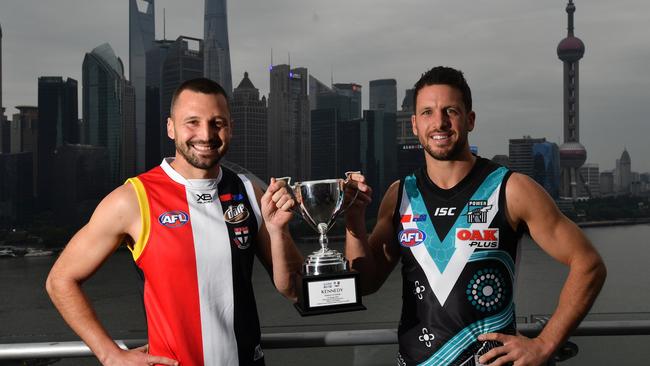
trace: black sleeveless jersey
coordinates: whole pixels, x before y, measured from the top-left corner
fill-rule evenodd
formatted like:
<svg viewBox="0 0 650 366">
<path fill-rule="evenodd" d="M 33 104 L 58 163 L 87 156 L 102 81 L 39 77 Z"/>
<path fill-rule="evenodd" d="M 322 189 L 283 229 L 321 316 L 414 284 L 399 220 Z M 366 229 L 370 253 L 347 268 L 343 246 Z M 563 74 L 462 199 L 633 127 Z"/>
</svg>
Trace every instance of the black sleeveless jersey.
<svg viewBox="0 0 650 366">
<path fill-rule="evenodd" d="M 477 157 L 476 163 L 467 176 L 453 188 L 446 190 L 438 187 L 428 178 L 425 167 L 401 180 L 394 218 L 395 236 L 401 252 L 403 285 L 403 307 L 398 331 L 399 343 L 398 365 L 479 365 L 477 358 L 499 343 L 493 342 L 477 342 L 478 335 L 491 332 L 515 334 L 515 315 L 513 297 L 515 278 L 515 263 L 521 232 L 512 229 L 505 216 L 505 184 L 511 173 L 505 168 L 486 159 Z"/>
</svg>

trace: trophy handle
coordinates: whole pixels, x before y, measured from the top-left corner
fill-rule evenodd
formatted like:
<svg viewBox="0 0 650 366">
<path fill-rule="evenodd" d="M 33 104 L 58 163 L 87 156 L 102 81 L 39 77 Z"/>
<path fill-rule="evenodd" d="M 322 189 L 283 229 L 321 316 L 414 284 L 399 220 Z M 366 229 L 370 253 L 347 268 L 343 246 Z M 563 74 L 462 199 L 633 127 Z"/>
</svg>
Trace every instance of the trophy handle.
<svg viewBox="0 0 650 366">
<path fill-rule="evenodd" d="M 313 219 L 306 210 L 303 209 L 302 200 L 297 198 L 296 191 L 300 192 L 300 186 L 301 182 L 297 182 L 291 185 L 291 177 L 284 177 L 276 178 L 276 180 L 280 180 L 285 182 L 287 190 L 296 203 L 290 210 L 296 215 L 303 218 L 317 233 L 319 230 Z"/>
<path fill-rule="evenodd" d="M 350 208 L 355 201 L 358 196 L 359 192 L 358 187 L 353 198 L 346 207 L 345 207 L 339 212 L 342 213 L 346 211 L 346 210 Z M 354 174 L 361 174 L 361 171 L 349 171 L 345 173 L 346 179 L 344 180 L 344 184 L 348 184 L 351 175 Z"/>
</svg>

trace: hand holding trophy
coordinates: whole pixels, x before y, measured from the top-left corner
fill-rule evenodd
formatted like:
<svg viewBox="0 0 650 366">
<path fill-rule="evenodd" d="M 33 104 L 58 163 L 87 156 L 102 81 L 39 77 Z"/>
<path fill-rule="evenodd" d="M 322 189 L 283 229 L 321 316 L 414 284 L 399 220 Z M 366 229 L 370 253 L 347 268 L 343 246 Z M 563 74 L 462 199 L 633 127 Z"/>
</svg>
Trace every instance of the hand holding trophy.
<svg viewBox="0 0 650 366">
<path fill-rule="evenodd" d="M 356 198 L 356 193 L 348 203 L 345 198 L 345 188 L 348 183 L 348 179 L 332 179 L 298 182 L 292 185 L 288 176 L 277 180 L 284 180 L 298 205 L 297 211 L 301 216 L 319 235 L 319 241 L 321 248 L 308 256 L 302 266 L 302 274 L 297 278 L 298 301 L 295 305 L 300 314 L 304 316 L 366 309 L 361 302 L 358 279 L 359 273 L 349 270 L 349 263 L 341 253 L 328 247 L 327 231 L 334 225 L 336 217 L 348 208 Z M 346 173 L 347 178 L 353 173 Z"/>
</svg>

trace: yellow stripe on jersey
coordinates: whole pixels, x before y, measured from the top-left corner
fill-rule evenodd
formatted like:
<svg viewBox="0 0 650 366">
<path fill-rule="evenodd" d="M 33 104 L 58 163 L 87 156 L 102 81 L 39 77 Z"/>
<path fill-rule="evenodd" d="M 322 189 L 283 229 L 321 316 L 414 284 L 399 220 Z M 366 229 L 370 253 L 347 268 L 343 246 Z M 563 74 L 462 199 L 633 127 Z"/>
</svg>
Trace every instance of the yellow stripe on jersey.
<svg viewBox="0 0 650 366">
<path fill-rule="evenodd" d="M 129 178 L 127 182 L 131 183 L 136 192 L 141 216 L 141 232 L 139 237 L 132 247 L 128 246 L 131 251 L 135 262 L 136 262 L 144 250 L 149 238 L 151 224 L 150 221 L 150 212 L 148 200 L 145 189 L 141 181 L 136 177 L 134 178 Z"/>
</svg>

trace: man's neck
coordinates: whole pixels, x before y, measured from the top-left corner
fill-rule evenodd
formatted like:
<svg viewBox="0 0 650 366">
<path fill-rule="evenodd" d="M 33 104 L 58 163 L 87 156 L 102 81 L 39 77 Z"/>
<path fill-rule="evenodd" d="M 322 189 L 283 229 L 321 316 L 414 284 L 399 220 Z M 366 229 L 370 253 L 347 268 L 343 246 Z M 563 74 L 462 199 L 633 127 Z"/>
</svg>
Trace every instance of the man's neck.
<svg viewBox="0 0 650 366">
<path fill-rule="evenodd" d="M 190 164 L 182 157 L 176 156 L 170 165 L 173 169 L 186 179 L 216 179 L 219 175 L 221 169 L 219 164 L 209 169 L 200 169 L 195 167 Z"/>
<path fill-rule="evenodd" d="M 477 158 L 468 151 L 465 155 L 453 160 L 437 160 L 428 155 L 425 156 L 427 176 L 439 187 L 443 189 L 449 189 L 455 187 L 464 178 L 469 174 L 475 163 Z"/>
</svg>

